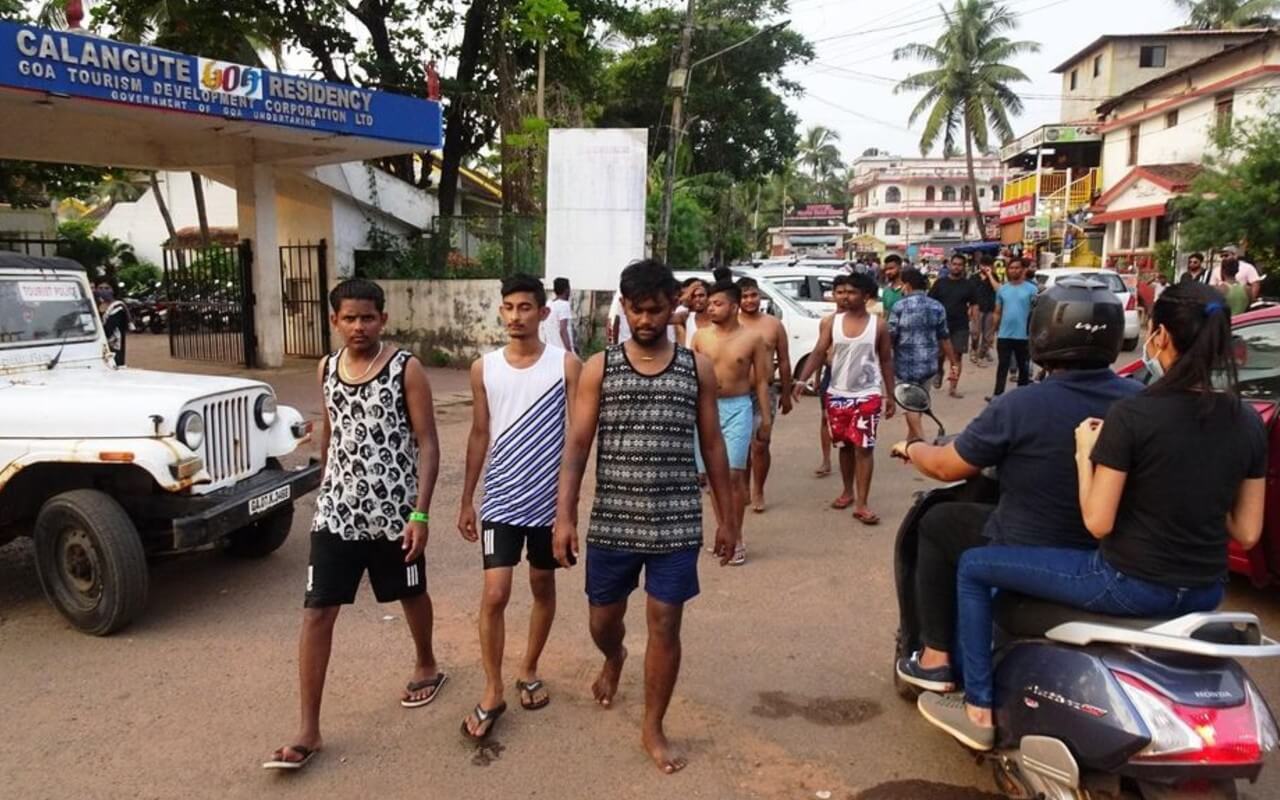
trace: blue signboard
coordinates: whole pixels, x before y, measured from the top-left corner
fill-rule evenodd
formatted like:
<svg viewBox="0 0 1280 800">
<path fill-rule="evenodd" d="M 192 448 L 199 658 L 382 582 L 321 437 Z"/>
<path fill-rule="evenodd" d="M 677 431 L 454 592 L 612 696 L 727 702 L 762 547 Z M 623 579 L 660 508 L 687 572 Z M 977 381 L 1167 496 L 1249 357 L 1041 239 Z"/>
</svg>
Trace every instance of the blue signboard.
<svg viewBox="0 0 1280 800">
<path fill-rule="evenodd" d="M 438 148 L 442 144 L 440 107 L 437 102 L 340 84 L 302 78 L 252 67 L 84 35 L 0 21 L 0 86 L 186 113 L 404 143 L 422 149 Z"/>
</svg>

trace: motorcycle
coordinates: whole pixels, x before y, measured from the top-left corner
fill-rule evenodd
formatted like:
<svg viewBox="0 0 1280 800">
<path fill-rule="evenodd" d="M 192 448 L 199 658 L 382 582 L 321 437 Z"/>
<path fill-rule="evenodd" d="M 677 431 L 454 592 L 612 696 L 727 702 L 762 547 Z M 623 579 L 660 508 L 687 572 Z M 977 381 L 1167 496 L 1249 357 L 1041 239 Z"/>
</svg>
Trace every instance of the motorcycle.
<svg viewBox="0 0 1280 800">
<path fill-rule="evenodd" d="M 976 756 L 991 764 L 998 790 L 1018 800 L 1229 800 L 1237 797 L 1237 780 L 1257 781 L 1265 753 L 1276 748 L 1280 735 L 1268 704 L 1236 659 L 1280 656 L 1280 643 L 1264 635 L 1257 616 L 1247 612 L 1194 613 L 1171 619 L 1143 619 L 1108 616 L 1002 591 L 995 602 L 995 748 Z M 897 532 L 895 543 L 895 577 L 900 609 L 893 672 L 897 693 L 914 702 L 920 692 L 897 676 L 896 662 L 921 649 L 914 580 L 920 519 L 935 505 L 950 502 L 997 502 L 997 475 L 986 472 L 969 480 L 919 493 Z M 901 409 L 927 415 L 946 433 L 930 408 L 929 393 L 921 386 L 899 383 L 894 394 Z"/>
</svg>

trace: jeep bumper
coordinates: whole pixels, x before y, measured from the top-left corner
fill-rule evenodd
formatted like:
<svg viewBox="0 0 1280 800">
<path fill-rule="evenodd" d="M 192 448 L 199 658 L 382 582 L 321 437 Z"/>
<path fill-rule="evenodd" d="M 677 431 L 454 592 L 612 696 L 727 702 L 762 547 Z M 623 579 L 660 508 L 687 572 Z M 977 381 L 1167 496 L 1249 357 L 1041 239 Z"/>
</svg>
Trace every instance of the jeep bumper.
<svg viewBox="0 0 1280 800">
<path fill-rule="evenodd" d="M 183 550 L 193 548 L 216 541 L 286 506 L 315 489 L 321 481 L 321 465 L 314 459 L 306 466 L 293 469 L 267 469 L 228 488 L 197 497 L 183 499 L 183 514 L 174 516 L 172 523 L 173 550 Z"/>
</svg>

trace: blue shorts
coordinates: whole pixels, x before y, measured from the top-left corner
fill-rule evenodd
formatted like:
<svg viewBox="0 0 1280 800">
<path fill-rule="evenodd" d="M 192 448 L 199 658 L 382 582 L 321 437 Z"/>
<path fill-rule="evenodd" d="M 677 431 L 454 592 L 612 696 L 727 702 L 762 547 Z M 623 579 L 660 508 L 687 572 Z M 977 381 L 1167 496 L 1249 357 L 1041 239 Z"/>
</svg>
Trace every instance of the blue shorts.
<svg viewBox="0 0 1280 800">
<path fill-rule="evenodd" d="M 751 395 L 737 396 L 717 399 L 719 421 L 723 439 L 725 443 L 729 465 L 732 470 L 746 470 L 753 430 L 753 422 L 754 408 Z M 695 457 L 698 473 L 706 474 L 705 465 L 702 460 L 700 446 L 695 437 Z"/>
<path fill-rule="evenodd" d="M 653 598 L 671 605 L 680 605 L 698 595 L 700 590 L 697 573 L 697 564 L 700 552 L 698 548 L 680 550 L 668 553 L 648 553 L 610 549 L 588 544 L 586 556 L 586 591 L 590 606 L 612 605 L 625 599 L 639 586 L 639 577 L 642 567 L 645 574 L 645 592 Z"/>
</svg>

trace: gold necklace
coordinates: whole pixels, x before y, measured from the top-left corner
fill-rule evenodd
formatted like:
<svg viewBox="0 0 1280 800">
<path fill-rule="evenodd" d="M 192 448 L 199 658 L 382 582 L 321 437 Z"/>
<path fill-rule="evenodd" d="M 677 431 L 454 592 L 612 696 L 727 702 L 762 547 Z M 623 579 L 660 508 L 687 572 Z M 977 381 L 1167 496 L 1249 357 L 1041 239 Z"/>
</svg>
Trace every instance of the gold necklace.
<svg viewBox="0 0 1280 800">
<path fill-rule="evenodd" d="M 365 370 L 358 377 L 352 377 L 347 369 L 344 368 L 341 359 L 339 361 L 339 371 L 344 373 L 343 378 L 350 383 L 357 383 L 362 381 L 369 373 L 380 358 L 385 342 L 380 342 L 378 350 L 374 357 L 369 363 Z"/>
</svg>

